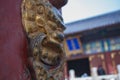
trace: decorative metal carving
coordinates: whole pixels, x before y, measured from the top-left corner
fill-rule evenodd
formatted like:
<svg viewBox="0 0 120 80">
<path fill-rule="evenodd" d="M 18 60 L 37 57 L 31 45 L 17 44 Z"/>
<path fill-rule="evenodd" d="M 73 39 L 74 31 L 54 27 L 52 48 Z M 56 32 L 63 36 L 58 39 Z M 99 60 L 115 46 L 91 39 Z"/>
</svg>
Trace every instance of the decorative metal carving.
<svg viewBox="0 0 120 80">
<path fill-rule="evenodd" d="M 65 28 L 63 22 L 63 20 L 60 13 L 59 12 L 48 0 L 23 0 L 21 7 L 22 13 L 22 22 L 28 38 L 29 44 L 29 48 L 30 48 L 29 52 L 30 56 L 29 57 L 31 60 L 33 68 L 31 74 L 35 74 L 35 76 L 32 76 L 32 79 L 35 80 L 64 80 L 63 68 L 65 59 L 65 55 L 62 42 L 63 42 L 64 37 L 63 32 Z"/>
</svg>

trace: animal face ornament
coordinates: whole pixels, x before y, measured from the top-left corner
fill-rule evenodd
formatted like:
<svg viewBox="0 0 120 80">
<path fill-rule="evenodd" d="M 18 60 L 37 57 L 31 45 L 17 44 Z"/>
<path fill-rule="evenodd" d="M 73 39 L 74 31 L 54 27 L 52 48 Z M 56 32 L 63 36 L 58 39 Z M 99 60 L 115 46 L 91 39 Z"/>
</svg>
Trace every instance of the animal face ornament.
<svg viewBox="0 0 120 80">
<path fill-rule="evenodd" d="M 65 29 L 62 18 L 58 10 L 50 4 L 48 0 L 23 0 L 21 8 L 22 10 L 22 21 L 24 28 L 24 29 L 26 33 L 28 38 L 30 51 L 29 52 L 30 56 L 28 57 L 31 59 L 32 65 L 33 70 L 35 75 L 33 78 L 33 79 L 40 80 L 63 80 L 63 67 L 65 59 L 65 55 L 62 42 L 63 42 L 64 38 L 64 36 L 63 32 Z"/>
</svg>

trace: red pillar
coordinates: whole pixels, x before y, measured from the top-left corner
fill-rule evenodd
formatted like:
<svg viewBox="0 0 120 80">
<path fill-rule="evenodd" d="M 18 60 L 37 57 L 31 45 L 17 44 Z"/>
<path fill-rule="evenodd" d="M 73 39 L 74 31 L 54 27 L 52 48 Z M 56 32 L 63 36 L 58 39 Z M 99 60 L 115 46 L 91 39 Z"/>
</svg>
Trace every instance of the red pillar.
<svg viewBox="0 0 120 80">
<path fill-rule="evenodd" d="M 30 80 L 26 77 L 28 77 L 26 64 L 27 60 L 26 62 L 27 57 L 26 59 L 27 51 L 27 43 L 25 35 L 22 27 L 21 20 L 20 8 L 21 4 L 20 5 L 21 1 L 22 0 L 1 0 L 0 3 L 0 80 Z"/>
</svg>

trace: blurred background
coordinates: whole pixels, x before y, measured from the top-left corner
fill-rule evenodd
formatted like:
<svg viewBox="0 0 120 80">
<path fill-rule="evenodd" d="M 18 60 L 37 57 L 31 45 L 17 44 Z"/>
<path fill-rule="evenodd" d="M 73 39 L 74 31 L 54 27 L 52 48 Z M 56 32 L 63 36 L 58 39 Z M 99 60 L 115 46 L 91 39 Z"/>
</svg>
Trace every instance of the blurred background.
<svg viewBox="0 0 120 80">
<path fill-rule="evenodd" d="M 65 76 L 66 80 L 98 80 L 96 76 L 100 76 L 99 79 L 102 80 L 120 80 L 119 76 L 120 74 L 119 72 L 120 68 L 120 24 L 120 0 L 68 0 L 68 1 L 67 5 L 62 8 L 62 14 L 66 25 L 65 36 L 64 45 L 67 59 L 65 67 Z"/>
</svg>

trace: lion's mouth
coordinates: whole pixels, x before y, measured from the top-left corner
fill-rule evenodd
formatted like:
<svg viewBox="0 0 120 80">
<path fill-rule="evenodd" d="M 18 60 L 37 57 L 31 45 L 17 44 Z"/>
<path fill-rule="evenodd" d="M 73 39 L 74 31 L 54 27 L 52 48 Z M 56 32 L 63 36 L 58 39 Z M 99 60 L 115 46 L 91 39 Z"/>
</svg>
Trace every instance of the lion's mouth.
<svg viewBox="0 0 120 80">
<path fill-rule="evenodd" d="M 60 57 L 56 57 L 50 60 L 47 58 L 42 58 L 40 59 L 42 63 L 46 65 L 47 66 L 52 67 L 56 67 L 60 65 L 61 59 Z"/>
</svg>

